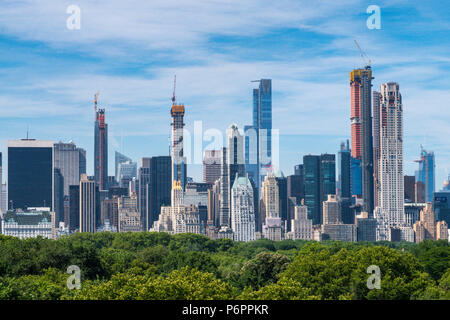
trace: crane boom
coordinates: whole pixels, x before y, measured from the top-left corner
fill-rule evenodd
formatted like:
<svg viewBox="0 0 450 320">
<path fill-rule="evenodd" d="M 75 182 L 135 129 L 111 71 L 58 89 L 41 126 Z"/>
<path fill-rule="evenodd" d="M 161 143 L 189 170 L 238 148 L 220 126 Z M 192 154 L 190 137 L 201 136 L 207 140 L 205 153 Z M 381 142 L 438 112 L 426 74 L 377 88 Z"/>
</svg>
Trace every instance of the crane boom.
<svg viewBox="0 0 450 320">
<path fill-rule="evenodd" d="M 369 60 L 367 56 L 364 52 L 363 52 L 356 40 L 354 40 L 354 42 L 360 54 L 361 58 L 365 64 L 366 66 L 370 66 L 371 64 L 370 58 Z"/>
<path fill-rule="evenodd" d="M 95 112 L 97 112 L 97 103 L 100 92 L 98 90 L 94 97 L 94 102 L 95 106 L 94 106 L 95 108 Z"/>
<path fill-rule="evenodd" d="M 176 94 L 176 75 L 174 75 L 174 87 L 173 89 L 172 102 L 174 106 L 176 99 L 175 92 Z"/>
</svg>

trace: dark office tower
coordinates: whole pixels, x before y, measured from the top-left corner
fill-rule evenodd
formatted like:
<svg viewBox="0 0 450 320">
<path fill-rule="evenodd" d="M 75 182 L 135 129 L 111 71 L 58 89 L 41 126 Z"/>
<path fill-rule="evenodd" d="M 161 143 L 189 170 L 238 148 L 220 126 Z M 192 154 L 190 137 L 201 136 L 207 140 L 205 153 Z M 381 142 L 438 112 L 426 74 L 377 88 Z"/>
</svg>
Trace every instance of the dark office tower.
<svg viewBox="0 0 450 320">
<path fill-rule="evenodd" d="M 351 151 L 353 157 L 361 160 L 362 178 L 362 194 L 364 210 L 369 213 L 369 217 L 373 217 L 374 201 L 373 157 L 372 117 L 371 102 L 372 98 L 371 91 L 372 72 L 370 66 L 367 66 L 363 69 L 357 69 L 350 72 L 351 102 L 351 126 L 352 146 Z"/>
<path fill-rule="evenodd" d="M 69 195 L 69 185 L 78 185 L 79 183 L 81 174 L 86 173 L 86 151 L 81 148 L 77 148 L 73 142 L 66 143 L 60 142 L 54 144 L 54 167 L 59 169 L 64 179 L 64 195 Z"/>
<path fill-rule="evenodd" d="M 96 231 L 97 199 L 96 185 L 95 181 L 88 180 L 87 175 L 83 174 L 80 180 L 80 199 L 79 214 L 80 232 L 90 232 L 92 233 Z"/>
<path fill-rule="evenodd" d="M 95 181 L 100 190 L 105 190 L 109 187 L 107 185 L 108 173 L 108 126 L 105 121 L 105 109 L 97 109 L 97 94 L 95 100 L 95 117 L 94 146 L 94 173 Z"/>
<path fill-rule="evenodd" d="M 349 143 L 348 139 L 346 143 L 342 142 L 340 146 L 340 150 L 338 153 L 338 194 L 340 198 L 351 198 L 351 156 L 349 147 Z"/>
<path fill-rule="evenodd" d="M 283 223 L 288 220 L 288 202 L 287 183 L 287 179 L 281 172 L 278 173 L 275 178 L 277 182 L 279 194 L 279 214 L 281 218 Z"/>
<path fill-rule="evenodd" d="M 117 183 L 120 183 L 119 172 L 119 166 L 121 163 L 132 162 L 132 159 L 116 151 L 115 152 L 115 179 Z"/>
<path fill-rule="evenodd" d="M 171 178 L 172 170 L 172 158 L 169 156 L 157 156 L 155 157 L 151 157 L 149 165 L 150 169 L 150 180 L 147 185 L 148 213 L 148 217 L 146 217 L 146 226 L 148 226 L 147 230 L 153 226 L 154 221 L 158 220 L 159 215 L 162 205 L 167 206 L 171 205 L 171 196 L 172 182 Z"/>
<path fill-rule="evenodd" d="M 409 176 L 405 175 L 404 178 L 404 191 L 405 197 L 404 195 L 405 202 L 409 202 L 414 203 L 415 201 L 415 176 Z"/>
<path fill-rule="evenodd" d="M 69 186 L 69 219 L 68 223 L 69 229 L 70 232 L 74 232 L 75 230 L 79 230 L 80 225 L 79 224 L 80 206 L 79 208 L 80 202 L 80 189 L 79 185 L 73 185 Z"/>
<path fill-rule="evenodd" d="M 8 141 L 7 147 L 8 157 L 8 176 L 7 174 L 8 200 L 9 208 L 19 209 L 25 209 L 28 207 L 50 207 L 52 211 L 54 209 L 53 200 L 53 178 L 54 174 L 53 157 L 53 141 L 49 141 L 30 139 L 16 140 Z"/>
<path fill-rule="evenodd" d="M 381 134 L 380 136 L 382 119 L 380 119 L 381 103 L 381 93 L 374 90 L 373 95 L 373 155 L 374 161 L 373 159 L 374 181 L 374 207 L 379 206 L 378 202 L 379 194 L 381 190 L 379 171 L 379 166 L 381 146 Z"/>
<path fill-rule="evenodd" d="M 305 155 L 303 158 L 304 175 L 305 183 L 305 204 L 308 208 L 308 218 L 313 220 L 314 225 L 320 224 L 321 218 L 321 202 L 320 173 L 321 157 L 316 155 Z"/>
<path fill-rule="evenodd" d="M 362 196 L 362 177 L 361 164 L 361 160 L 353 157 L 351 156 L 350 160 L 351 182 L 351 195 L 357 198 L 361 198 Z"/>
<path fill-rule="evenodd" d="M 294 175 L 298 176 L 302 176 L 304 173 L 304 171 L 303 164 L 298 164 L 300 165 L 295 165 L 294 168 Z"/>
<path fill-rule="evenodd" d="M 336 195 L 336 180 L 335 173 L 336 175 L 335 154 L 322 154 L 320 157 L 320 176 L 321 198 L 321 204 L 323 201 L 327 201 L 329 194 Z"/>
<path fill-rule="evenodd" d="M 64 220 L 64 178 L 62 174 L 61 173 L 60 169 L 56 168 L 54 170 L 54 202 L 55 222 L 55 226 L 59 228 L 59 222 L 63 222 Z"/>
<path fill-rule="evenodd" d="M 304 199 L 305 188 L 304 187 L 304 176 L 302 172 L 301 175 L 292 175 L 287 177 L 287 196 L 295 198 L 295 204 L 300 205 L 302 199 Z M 302 168 L 303 170 L 303 165 Z"/>
<path fill-rule="evenodd" d="M 446 221 L 447 225 L 450 225 L 450 194 L 449 190 L 441 190 L 443 191 L 436 192 L 434 193 L 433 202 L 433 209 L 435 212 L 435 217 L 436 221 Z"/>
<path fill-rule="evenodd" d="M 220 150 L 205 150 L 204 154 L 203 165 L 203 182 L 206 183 L 214 184 L 214 182 L 220 178 L 221 156 Z"/>
<path fill-rule="evenodd" d="M 138 196 L 138 209 L 141 215 L 141 222 L 143 227 L 146 232 L 151 226 L 147 225 L 148 209 L 148 186 L 150 182 L 151 173 L 150 164 L 150 158 L 144 158 L 142 160 L 141 166 L 138 171 L 138 188 L 137 192 Z M 148 159 L 148 161 L 143 160 Z"/>
</svg>

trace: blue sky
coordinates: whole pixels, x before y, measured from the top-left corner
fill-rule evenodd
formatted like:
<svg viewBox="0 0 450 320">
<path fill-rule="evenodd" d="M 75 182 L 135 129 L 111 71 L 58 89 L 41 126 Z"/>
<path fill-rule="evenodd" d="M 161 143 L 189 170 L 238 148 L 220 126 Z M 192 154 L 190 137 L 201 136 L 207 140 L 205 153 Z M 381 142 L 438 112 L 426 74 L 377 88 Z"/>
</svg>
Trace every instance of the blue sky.
<svg viewBox="0 0 450 320">
<path fill-rule="evenodd" d="M 177 74 L 177 99 L 186 105 L 186 128 L 192 132 L 194 121 L 202 121 L 203 129 L 216 129 L 224 132 L 233 121 L 240 127 L 251 123 L 252 89 L 255 85 L 251 80 L 271 77 L 273 90 L 273 127 L 280 131 L 280 167 L 286 175 L 293 173 L 293 165 L 300 163 L 304 154 L 337 153 L 340 141 L 350 138 L 350 92 L 348 80 L 349 71 L 363 64 L 353 42 L 355 38 L 372 62 L 375 90 L 382 82 L 394 81 L 399 82 L 404 104 L 405 174 L 413 174 L 421 145 L 436 153 L 437 172 L 436 187 L 440 188 L 450 169 L 450 107 L 450 10 L 446 1 L 318 1 L 208 0 L 186 1 L 156 0 L 152 1 L 60 0 L 32 1 L 2 0 L 0 6 L 0 147 L 5 154 L 7 140 L 24 138 L 28 126 L 32 138 L 71 141 L 87 150 L 89 175 L 93 173 L 93 95 L 100 89 L 99 105 L 106 108 L 109 126 L 110 176 L 113 172 L 113 150 L 123 151 L 138 162 L 144 156 L 167 155 L 170 132 L 170 110 L 173 76 Z M 66 26 L 68 5 L 78 5 L 81 11 L 81 30 L 69 30 Z M 381 7 L 381 29 L 368 30 L 366 9 L 371 4 Z M 201 181 L 201 165 L 190 165 L 187 174 Z"/>
</svg>

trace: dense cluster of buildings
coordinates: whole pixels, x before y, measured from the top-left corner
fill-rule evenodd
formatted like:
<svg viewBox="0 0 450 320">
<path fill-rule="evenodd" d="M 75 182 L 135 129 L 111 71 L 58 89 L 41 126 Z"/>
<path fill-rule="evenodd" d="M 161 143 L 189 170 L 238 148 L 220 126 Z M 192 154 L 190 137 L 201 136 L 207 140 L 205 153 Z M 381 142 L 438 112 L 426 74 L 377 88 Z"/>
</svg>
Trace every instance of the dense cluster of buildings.
<svg viewBox="0 0 450 320">
<path fill-rule="evenodd" d="M 171 106 L 172 127 L 171 156 L 143 157 L 139 166 L 129 157 L 116 151 L 114 176 L 108 176 L 108 128 L 105 109 L 97 109 L 97 94 L 95 98 L 94 155 L 94 176 L 88 176 L 86 170 L 86 151 L 72 142 L 68 143 L 27 139 L 9 141 L 7 147 L 8 166 L 7 181 L 0 195 L 1 233 L 22 238 L 41 236 L 51 238 L 76 232 L 122 232 L 155 231 L 173 234 L 186 232 L 204 234 L 211 238 L 229 238 L 238 241 L 249 241 L 261 238 L 276 240 L 286 239 L 360 241 L 422 241 L 426 239 L 449 239 L 448 226 L 450 222 L 450 188 L 448 182 L 442 191 L 435 192 L 435 171 L 434 154 L 422 149 L 415 176 L 404 175 L 403 138 L 403 107 L 399 84 L 394 82 L 382 83 L 378 91 L 372 91 L 372 71 L 370 66 L 350 71 L 351 123 L 351 141 L 341 143 L 336 162 L 336 154 L 304 155 L 302 163 L 295 166 L 293 175 L 285 176 L 272 162 L 272 84 L 270 79 L 258 79 L 258 87 L 253 90 L 253 123 L 240 128 L 232 123 L 227 130 L 224 147 L 218 150 L 205 150 L 203 162 L 203 182 L 195 182 L 188 177 L 183 137 L 185 106 L 176 102 L 174 93 Z"/>
</svg>

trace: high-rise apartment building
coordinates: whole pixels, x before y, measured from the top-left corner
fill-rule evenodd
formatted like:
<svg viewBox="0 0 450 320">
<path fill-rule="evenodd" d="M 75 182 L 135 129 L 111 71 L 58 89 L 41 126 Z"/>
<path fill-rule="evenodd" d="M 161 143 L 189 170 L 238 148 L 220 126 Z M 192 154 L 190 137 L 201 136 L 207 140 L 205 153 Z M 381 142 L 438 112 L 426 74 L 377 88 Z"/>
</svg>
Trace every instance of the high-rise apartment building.
<svg viewBox="0 0 450 320">
<path fill-rule="evenodd" d="M 8 164 L 8 173 L 7 180 L 9 209 L 21 209 L 25 210 L 29 207 L 48 207 L 52 211 L 54 207 L 53 201 L 54 195 L 54 172 L 53 149 L 53 141 L 29 139 L 24 139 L 20 140 L 12 140 L 7 142 Z"/>
<path fill-rule="evenodd" d="M 253 188 L 247 176 L 243 177 L 240 177 L 236 174 L 231 191 L 231 227 L 233 231 L 234 240 L 237 241 L 246 241 L 244 242 L 255 240 L 255 218 L 254 209 Z"/>
<path fill-rule="evenodd" d="M 282 221 L 280 216 L 279 205 L 279 190 L 277 181 L 273 173 L 269 172 L 265 177 L 262 187 L 262 201 L 264 209 L 265 217 L 265 222 L 263 226 L 263 235 L 264 237 L 274 241 L 278 241 L 282 239 L 283 236 L 282 231 Z"/>
<path fill-rule="evenodd" d="M 129 196 L 123 196 L 118 199 L 118 232 L 137 232 L 142 231 L 141 217 L 139 212 L 138 207 L 137 197 L 135 193 L 133 193 Z"/>
<path fill-rule="evenodd" d="M 79 183 L 81 174 L 86 173 L 86 152 L 83 148 L 78 148 L 75 143 L 71 142 L 67 143 L 59 142 L 54 144 L 54 167 L 59 169 L 64 179 L 64 195 L 69 195 L 69 185 L 78 185 Z"/>
<path fill-rule="evenodd" d="M 361 160 L 362 184 L 363 209 L 372 216 L 374 207 L 374 190 L 373 167 L 373 147 L 372 124 L 372 105 L 371 101 L 372 97 L 371 91 L 372 83 L 372 71 L 370 66 L 367 66 L 363 69 L 356 69 L 350 72 L 351 104 L 351 153 L 352 157 Z"/>
<path fill-rule="evenodd" d="M 308 208 L 303 204 L 295 207 L 295 215 L 294 219 L 292 219 L 291 223 L 291 227 L 290 238 L 294 240 L 300 239 L 303 240 L 313 240 L 313 233 L 312 220 L 308 218 Z"/>
<path fill-rule="evenodd" d="M 96 217 L 97 213 L 97 192 L 98 188 L 95 181 L 89 180 L 86 174 L 82 174 L 81 176 L 79 189 L 80 193 L 79 200 L 79 220 L 80 232 L 90 232 L 92 233 L 96 231 L 96 225 L 97 221 Z"/>
<path fill-rule="evenodd" d="M 336 196 L 336 195 L 329 194 L 327 200 L 323 202 L 323 223 L 321 223 L 325 225 L 328 224 L 337 224 L 342 223 L 340 207 L 340 204 Z"/>
<path fill-rule="evenodd" d="M 399 84 L 392 82 L 380 85 L 380 105 L 375 107 L 379 108 L 379 130 L 375 134 L 379 136 L 379 147 L 378 174 L 377 178 L 379 187 L 377 194 L 377 217 L 378 222 L 377 233 L 377 240 L 390 240 L 391 229 L 401 230 L 403 240 L 412 241 L 412 239 L 407 238 L 406 234 L 412 234 L 412 230 L 407 230 L 406 220 L 404 210 L 404 185 L 403 162 L 403 111 L 402 98 L 399 89 Z"/>
</svg>

